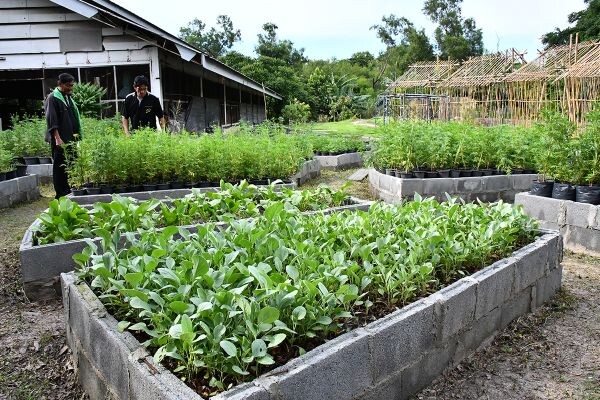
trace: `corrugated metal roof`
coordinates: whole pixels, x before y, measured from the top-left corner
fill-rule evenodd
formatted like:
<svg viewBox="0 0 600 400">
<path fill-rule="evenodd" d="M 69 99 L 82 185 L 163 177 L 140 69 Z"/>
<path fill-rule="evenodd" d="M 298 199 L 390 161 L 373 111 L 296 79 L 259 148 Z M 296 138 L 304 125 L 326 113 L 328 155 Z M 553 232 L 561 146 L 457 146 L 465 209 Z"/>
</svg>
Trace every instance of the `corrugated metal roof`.
<svg viewBox="0 0 600 400">
<path fill-rule="evenodd" d="M 178 53 L 180 57 L 186 61 L 194 62 L 200 65 L 204 68 L 223 76 L 231 80 L 258 91 L 263 92 L 274 98 L 281 99 L 280 95 L 274 91 L 265 87 L 260 83 L 246 76 L 204 53 L 186 42 L 149 22 L 128 10 L 108 0 L 49 0 L 56 4 L 69 9 L 74 12 L 107 24 L 107 21 L 101 17 L 115 18 L 148 34 L 168 40 L 173 45 L 174 49 L 168 49 L 158 43 L 152 44 L 169 51 Z M 95 14 L 92 9 L 99 11 Z"/>
</svg>

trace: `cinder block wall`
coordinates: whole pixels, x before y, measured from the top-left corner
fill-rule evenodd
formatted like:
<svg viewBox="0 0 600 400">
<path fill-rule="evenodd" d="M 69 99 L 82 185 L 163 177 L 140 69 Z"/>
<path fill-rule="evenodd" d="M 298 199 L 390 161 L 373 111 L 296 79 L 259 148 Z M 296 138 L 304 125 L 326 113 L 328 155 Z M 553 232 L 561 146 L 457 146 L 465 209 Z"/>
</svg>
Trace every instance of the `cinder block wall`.
<svg viewBox="0 0 600 400">
<path fill-rule="evenodd" d="M 35 175 L 27 175 L 22 177 L 0 182 L 0 208 L 6 208 L 23 202 L 37 200 L 40 196 L 38 185 L 38 177 Z"/>
<path fill-rule="evenodd" d="M 519 316 L 531 311 L 553 296 L 561 284 L 562 241 L 558 232 L 547 232 L 534 242 L 486 268 L 375 322 L 334 339 L 247 384 L 241 385 L 214 397 L 215 400 L 344 400 L 376 400 L 405 399 L 426 386 L 447 368 L 461 361 Z M 77 284 L 72 273 L 61 275 L 69 344 L 76 360 L 81 383 L 92 399 L 103 399 L 109 396 L 116 399 L 201 399 L 161 365 L 156 365 L 130 333 L 117 333 L 117 321 L 111 317 L 86 284 Z"/>
<path fill-rule="evenodd" d="M 318 161 L 320 165 L 321 169 L 328 169 L 339 170 L 362 166 L 363 162 L 362 153 L 358 152 L 348 153 L 332 156 L 317 156 L 315 157 Z"/>
<path fill-rule="evenodd" d="M 532 181 L 538 178 L 536 174 L 503 175 L 476 177 L 454 178 L 403 179 L 380 173 L 372 167 L 369 171 L 369 182 L 372 194 L 389 203 L 398 203 L 402 200 L 413 200 L 415 192 L 424 197 L 434 197 L 440 201 L 446 201 L 446 193 L 454 197 L 458 197 L 468 202 L 472 202 L 478 199 L 484 202 L 494 202 L 500 200 L 512 203 L 517 193 L 530 189 Z"/>
<path fill-rule="evenodd" d="M 565 247 L 573 252 L 583 252 L 600 257 L 600 206 L 538 196 L 524 192 L 516 195 L 514 203 L 523 206 L 524 212 L 528 215 L 539 220 L 543 228 L 559 230 L 562 234 Z"/>
</svg>

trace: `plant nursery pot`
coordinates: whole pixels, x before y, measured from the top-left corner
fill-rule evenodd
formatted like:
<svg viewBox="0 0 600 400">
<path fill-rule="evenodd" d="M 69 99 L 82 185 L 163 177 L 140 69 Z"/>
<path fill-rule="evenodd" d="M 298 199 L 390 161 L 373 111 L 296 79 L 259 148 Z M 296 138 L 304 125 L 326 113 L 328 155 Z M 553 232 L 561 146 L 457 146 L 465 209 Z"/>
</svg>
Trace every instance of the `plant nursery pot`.
<svg viewBox="0 0 600 400">
<path fill-rule="evenodd" d="M 483 172 L 479 170 L 474 170 L 471 172 L 471 176 L 476 177 L 478 177 L 483 176 Z"/>
<path fill-rule="evenodd" d="M 554 183 L 553 181 L 548 181 L 540 182 L 536 180 L 532 182 L 532 186 L 530 190 L 530 194 L 545 197 L 551 197 L 553 189 Z"/>
<path fill-rule="evenodd" d="M 114 186 L 113 189 L 112 193 L 125 193 L 127 188 L 127 187 L 123 185 L 118 185 L 120 186 Z"/>
<path fill-rule="evenodd" d="M 5 180 L 5 172 L 1 172 L 0 175 L 0 182 Z"/>
<path fill-rule="evenodd" d="M 194 187 L 201 188 L 209 187 L 210 186 L 210 182 L 208 181 L 200 181 L 196 183 Z"/>
<path fill-rule="evenodd" d="M 39 164 L 52 164 L 52 158 L 50 157 L 40 157 L 42 156 L 38 157 L 39 161 Z"/>
<path fill-rule="evenodd" d="M 27 165 L 16 165 L 16 173 L 17 177 L 22 177 L 26 175 L 27 171 Z"/>
<path fill-rule="evenodd" d="M 113 193 L 113 187 L 110 185 L 101 185 L 100 188 L 100 193 L 103 194 L 109 194 Z"/>
<path fill-rule="evenodd" d="M 535 174 L 536 172 L 535 170 L 531 169 L 523 169 L 523 174 Z"/>
<path fill-rule="evenodd" d="M 460 170 L 456 169 L 452 169 L 451 171 L 450 169 L 450 177 L 453 178 L 459 178 L 460 176 Z"/>
<path fill-rule="evenodd" d="M 39 164 L 39 158 L 37 157 L 23 157 L 23 159 L 26 165 L 34 165 Z"/>
<path fill-rule="evenodd" d="M 221 188 L 220 187 L 220 181 L 210 181 L 209 183 L 209 187 Z"/>
<path fill-rule="evenodd" d="M 576 192 L 575 187 L 568 183 L 561 183 L 555 182 L 553 186 L 552 194 L 552 198 L 575 201 L 576 197 Z"/>
<path fill-rule="evenodd" d="M 471 177 L 473 172 L 472 170 L 468 169 L 460 169 L 460 176 L 463 177 Z"/>
<path fill-rule="evenodd" d="M 400 176 L 399 177 L 403 179 L 410 179 L 414 178 L 414 174 L 413 173 L 409 171 L 404 171 L 406 172 L 400 172 Z"/>
<path fill-rule="evenodd" d="M 493 171 L 492 169 L 492 175 L 505 175 L 504 171 L 498 169 L 494 169 Z"/>
<path fill-rule="evenodd" d="M 482 176 L 491 176 L 493 174 L 493 170 L 491 169 L 483 169 L 479 171 L 482 173 Z"/>
<path fill-rule="evenodd" d="M 101 188 L 99 187 L 86 187 L 87 194 L 90 195 L 97 195 L 101 193 Z"/>
<path fill-rule="evenodd" d="M 184 186 L 183 182 L 178 181 L 174 181 L 172 182 L 171 183 L 171 189 L 182 189 Z"/>
<path fill-rule="evenodd" d="M 152 191 L 157 190 L 157 185 L 155 184 L 143 184 L 143 190 L 146 191 Z"/>
<path fill-rule="evenodd" d="M 575 187 L 576 191 L 576 201 L 578 202 L 596 205 L 600 204 L 600 186 L 581 186 L 579 185 Z"/>
<path fill-rule="evenodd" d="M 426 171 L 425 174 L 425 178 L 439 178 L 439 175 L 437 171 Z"/>
<path fill-rule="evenodd" d="M 192 182 L 187 182 L 182 186 L 187 189 L 192 189 L 190 188 L 194 187 L 194 183 Z"/>
<path fill-rule="evenodd" d="M 396 176 L 396 169 L 388 168 L 385 169 L 385 174 L 388 175 L 392 176 Z"/>
<path fill-rule="evenodd" d="M 523 174 L 523 171 L 525 170 L 521 169 L 512 169 L 511 172 L 511 174 Z"/>
<path fill-rule="evenodd" d="M 449 169 L 442 169 L 437 171 L 440 178 L 446 178 L 450 177 L 451 170 Z"/>
<path fill-rule="evenodd" d="M 425 178 L 426 172 L 427 171 L 413 171 L 413 174 L 415 178 L 421 179 Z"/>
<path fill-rule="evenodd" d="M 156 190 L 169 190 L 171 188 L 171 184 L 169 183 L 160 183 L 156 185 Z"/>
<path fill-rule="evenodd" d="M 15 179 L 17 176 L 16 170 L 12 170 L 12 171 L 5 172 L 5 180 L 8 180 Z"/>
<path fill-rule="evenodd" d="M 72 191 L 73 196 L 82 196 L 87 194 L 87 190 L 84 188 L 80 188 L 82 189 L 72 189 L 71 193 Z"/>
</svg>

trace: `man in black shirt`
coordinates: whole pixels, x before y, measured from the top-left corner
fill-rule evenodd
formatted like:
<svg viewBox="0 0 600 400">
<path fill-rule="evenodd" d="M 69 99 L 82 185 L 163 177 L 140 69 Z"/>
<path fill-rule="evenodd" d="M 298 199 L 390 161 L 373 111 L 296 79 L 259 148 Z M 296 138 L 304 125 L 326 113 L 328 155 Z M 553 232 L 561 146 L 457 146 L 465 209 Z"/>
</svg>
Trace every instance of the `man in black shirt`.
<svg viewBox="0 0 600 400">
<path fill-rule="evenodd" d="M 156 119 L 158 117 L 160 121 L 160 125 L 164 130 L 165 123 L 163 111 L 159 99 L 148 91 L 148 79 L 144 76 L 137 76 L 134 80 L 133 86 L 135 91 L 131 93 L 125 98 L 122 116 L 122 122 L 124 131 L 127 136 L 130 136 L 130 130 L 129 119 L 131 119 L 131 129 L 134 130 L 139 128 L 148 127 L 157 128 Z"/>
<path fill-rule="evenodd" d="M 70 155 L 74 156 L 74 150 L 68 144 L 80 139 L 81 131 L 81 122 L 78 108 L 71 96 L 75 80 L 73 76 L 67 73 L 59 74 L 57 86 L 47 97 L 45 105 L 47 128 L 46 139 L 51 144 L 53 159 L 53 182 L 57 199 L 70 193 L 70 187 L 68 181 L 68 176 L 66 170 L 66 157 L 65 152 L 69 152 Z"/>
</svg>

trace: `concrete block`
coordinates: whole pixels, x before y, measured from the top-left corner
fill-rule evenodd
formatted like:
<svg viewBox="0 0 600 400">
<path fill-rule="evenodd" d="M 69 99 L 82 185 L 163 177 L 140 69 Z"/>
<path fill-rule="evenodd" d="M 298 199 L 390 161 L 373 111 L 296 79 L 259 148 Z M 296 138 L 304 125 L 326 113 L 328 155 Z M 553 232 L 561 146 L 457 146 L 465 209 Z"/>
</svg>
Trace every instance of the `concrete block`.
<svg viewBox="0 0 600 400">
<path fill-rule="evenodd" d="M 252 383 L 247 383 L 236 386 L 227 391 L 210 398 L 213 400 L 269 400 L 273 399 L 270 393 L 265 389 L 263 387 L 257 386 Z"/>
<path fill-rule="evenodd" d="M 91 334 L 91 321 L 92 315 L 95 311 L 96 316 L 101 316 L 106 314 L 104 307 L 86 284 L 70 285 L 68 293 L 69 297 L 69 308 L 67 316 L 67 322 L 70 326 L 74 337 L 81 342 L 82 349 L 90 349 L 92 341 Z"/>
<path fill-rule="evenodd" d="M 545 275 L 548 269 L 548 255 L 549 251 L 546 245 L 548 238 L 542 238 L 528 245 L 512 254 L 517 260 L 515 268 L 515 293 L 518 293 L 534 283 L 540 278 Z"/>
<path fill-rule="evenodd" d="M 508 177 L 510 184 L 511 188 L 517 191 L 530 191 L 533 181 L 538 179 L 538 174 L 518 174 L 516 175 L 509 175 Z"/>
<path fill-rule="evenodd" d="M 26 192 L 31 191 L 37 188 L 37 177 L 33 175 L 28 175 L 30 176 L 25 176 L 17 178 L 18 191 L 22 192 Z"/>
<path fill-rule="evenodd" d="M 518 193 L 515 197 L 515 204 L 522 206 L 525 213 L 534 218 L 542 221 L 546 221 L 559 224 L 561 220 L 564 220 L 564 214 L 567 210 L 562 205 L 565 201 L 550 198 L 532 195 L 528 193 Z"/>
<path fill-rule="evenodd" d="M 59 243 L 37 246 L 26 248 L 22 247 L 20 251 L 21 267 L 24 282 L 34 281 L 58 276 L 62 273 L 71 271 L 75 268 L 76 264 L 72 259 L 73 255 L 82 251 L 88 244 L 82 240 L 76 240 L 63 243 Z"/>
<path fill-rule="evenodd" d="M 456 192 L 456 185 L 457 179 L 449 178 L 436 178 L 432 179 L 423 179 L 423 188 L 421 193 L 427 196 L 432 195 L 442 195 L 446 193 L 452 194 Z"/>
<path fill-rule="evenodd" d="M 23 282 L 23 289 L 27 297 L 31 301 L 38 301 L 54 299 L 61 296 L 60 280 L 58 276 L 32 281 Z"/>
<path fill-rule="evenodd" d="M 27 202 L 28 198 L 27 192 L 18 192 L 11 194 L 8 196 L 11 206 L 17 204 Z"/>
<path fill-rule="evenodd" d="M 397 311 L 385 318 L 368 325 L 366 329 L 370 336 L 370 346 L 373 366 L 372 364 L 375 385 L 391 376 L 411 363 L 435 344 L 436 337 L 435 304 L 420 301 Z"/>
<path fill-rule="evenodd" d="M 455 340 L 446 341 L 443 346 L 434 348 L 402 371 L 402 392 L 401 399 L 405 399 L 427 386 L 433 380 L 443 372 L 452 362 L 456 350 L 457 344 Z"/>
<path fill-rule="evenodd" d="M 116 332 L 116 321 L 111 317 L 98 318 L 92 315 L 90 319 L 89 329 L 90 337 L 89 359 L 102 376 L 106 379 L 107 387 L 121 399 L 129 399 L 129 388 L 130 384 L 129 379 L 127 357 L 129 353 L 135 349 L 128 348 L 125 341 L 121 340 L 121 336 L 126 336 Z"/>
<path fill-rule="evenodd" d="M 402 388 L 402 372 L 397 372 L 386 379 L 370 388 L 364 393 L 358 395 L 352 400 L 399 400 L 404 399 Z"/>
<path fill-rule="evenodd" d="M 479 193 L 473 194 L 475 197 L 475 201 L 479 200 L 480 201 L 486 203 L 491 203 L 496 202 L 501 199 L 504 200 L 506 199 L 502 198 L 502 193 L 505 193 L 503 192 L 482 192 L 484 193 Z"/>
<path fill-rule="evenodd" d="M 453 364 L 457 364 L 476 351 L 480 348 L 488 345 L 493 339 L 501 326 L 502 308 L 500 306 L 489 311 L 473 323 L 471 327 L 462 334 L 457 337 L 457 348 L 453 360 Z"/>
<path fill-rule="evenodd" d="M 514 296 L 507 302 L 502 305 L 501 312 L 501 319 L 499 329 L 503 329 L 507 326 L 515 319 L 529 312 L 531 305 L 531 287 L 526 288 Z"/>
<path fill-rule="evenodd" d="M 398 194 L 404 198 L 409 197 L 412 199 L 415 193 L 422 194 L 424 190 L 424 187 L 426 179 L 404 179 L 396 178 L 400 184 Z"/>
<path fill-rule="evenodd" d="M 302 360 L 302 364 L 296 363 L 292 364 L 288 373 L 272 377 L 267 389 L 276 399 L 296 400 L 314 399 L 327 400 L 350 399 L 357 393 L 364 392 L 372 383 L 369 348 L 369 336 L 364 329 L 357 329 L 338 338 L 333 345 L 326 346 L 323 351 L 312 354 Z"/>
<path fill-rule="evenodd" d="M 378 185 L 378 189 L 386 191 L 391 192 L 394 190 L 395 186 L 394 184 L 396 179 L 400 179 L 384 174 L 379 174 Z"/>
<path fill-rule="evenodd" d="M 483 190 L 486 192 L 499 192 L 508 190 L 513 188 L 507 175 L 496 175 L 494 176 L 487 176 L 483 178 Z"/>
<path fill-rule="evenodd" d="M 174 375 L 168 371 L 161 365 L 154 363 L 152 357 L 146 355 L 139 357 L 134 353 L 129 356 L 128 366 L 130 387 L 129 386 L 130 400 L 201 400 L 202 398 L 184 383 Z M 223 395 L 219 395 L 212 398 L 216 399 Z"/>
<path fill-rule="evenodd" d="M 78 354 L 76 361 L 77 365 L 77 374 L 79 382 L 91 400 L 98 400 L 113 399 L 114 397 L 109 391 L 105 381 L 101 377 L 97 375 L 96 371 L 90 361 L 86 358 L 85 353 L 80 351 Z"/>
<path fill-rule="evenodd" d="M 475 313 L 476 303 L 476 299 L 477 281 L 470 278 L 464 278 L 436 293 L 440 296 L 431 299 L 436 299 L 440 307 L 436 311 L 438 315 L 440 323 L 440 340 L 445 343 L 448 339 L 460 331 L 464 330 L 473 322 Z"/>
<path fill-rule="evenodd" d="M 484 186 L 484 179 L 481 177 L 467 177 L 465 178 L 460 178 L 456 179 L 456 192 L 461 194 L 465 193 L 476 192 L 483 192 Z"/>
<path fill-rule="evenodd" d="M 571 226 L 567 225 L 562 231 L 564 232 L 564 243 L 566 248 L 575 252 L 586 252 L 596 256 L 600 255 L 600 230 L 582 228 L 575 226 Z"/>
<path fill-rule="evenodd" d="M 598 207 L 594 205 L 576 202 L 566 202 L 566 224 L 582 228 L 586 228 L 594 226 L 596 218 Z"/>
<path fill-rule="evenodd" d="M 509 258 L 500 261 L 471 276 L 477 283 L 477 296 L 475 314 L 475 320 L 478 320 L 489 313 L 492 310 L 500 306 L 512 296 L 515 279 L 515 265 L 516 259 Z"/>
<path fill-rule="evenodd" d="M 562 280 L 562 266 L 559 265 L 558 267 L 552 270 L 546 275 L 537 281 L 535 288 L 536 288 L 535 305 L 537 308 L 554 296 L 561 286 Z"/>
<path fill-rule="evenodd" d="M 17 179 L 12 179 L 10 180 L 0 181 L 0 197 L 7 197 L 17 192 L 18 192 L 18 184 Z"/>
<path fill-rule="evenodd" d="M 8 196 L 4 196 L 0 195 L 0 208 L 7 208 L 11 206 L 11 204 Z"/>
</svg>

